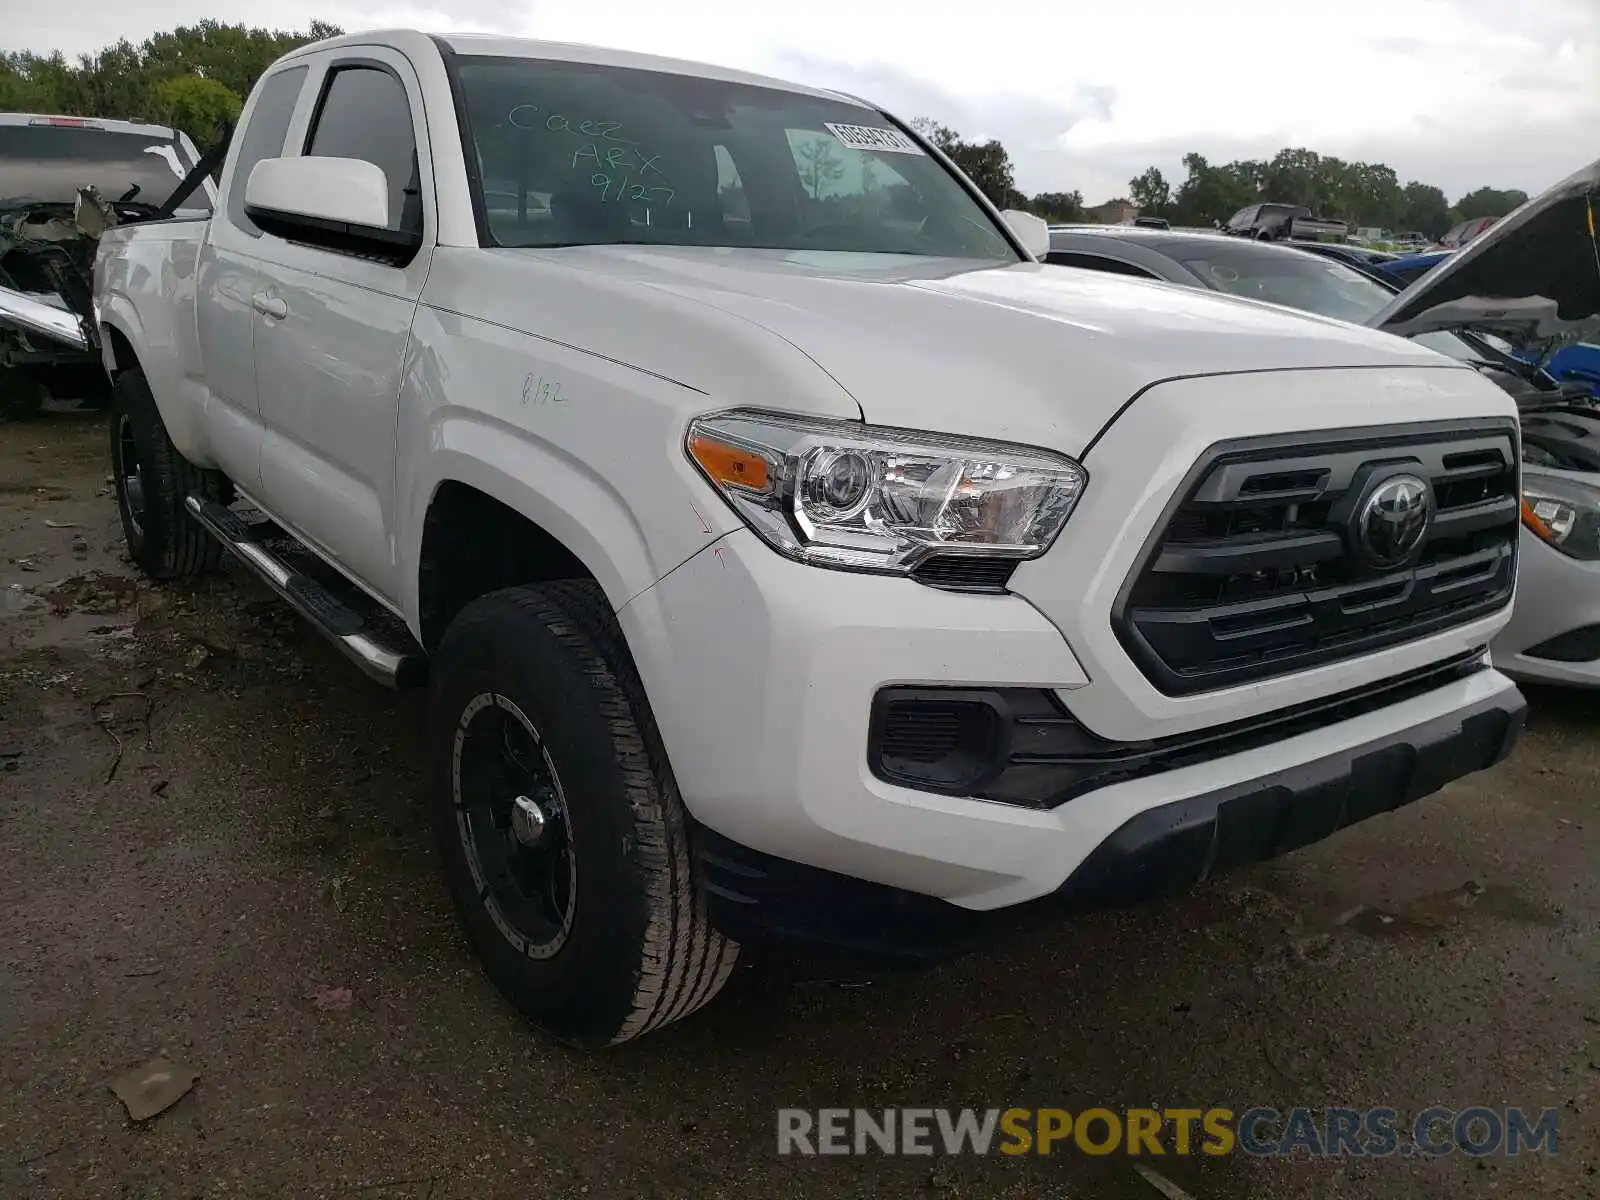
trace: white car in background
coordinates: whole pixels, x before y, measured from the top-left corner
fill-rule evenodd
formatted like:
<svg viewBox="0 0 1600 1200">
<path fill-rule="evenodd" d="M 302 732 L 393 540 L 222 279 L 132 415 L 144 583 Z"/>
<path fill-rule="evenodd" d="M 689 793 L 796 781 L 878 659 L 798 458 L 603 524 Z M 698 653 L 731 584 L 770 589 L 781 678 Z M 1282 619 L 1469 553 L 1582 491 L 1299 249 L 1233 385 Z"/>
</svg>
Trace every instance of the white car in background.
<svg viewBox="0 0 1600 1200">
<path fill-rule="evenodd" d="M 1600 162 L 1563 181 L 1495 225 L 1402 291 L 1350 266 L 1286 246 L 1146 229 L 1054 228 L 1047 262 L 1202 288 L 1389 330 L 1476 366 L 1517 399 L 1525 454 L 1518 595 L 1512 620 L 1491 645 L 1496 665 L 1520 681 L 1600 687 L 1600 414 L 1585 384 L 1566 384 L 1505 352 L 1506 344 L 1538 345 L 1548 356 L 1564 345 L 1595 340 L 1600 327 L 1600 259 L 1589 217 L 1590 196 L 1600 185 Z"/>
<path fill-rule="evenodd" d="M 1522 523 L 1518 588 L 1513 618 L 1492 644 L 1495 661 L 1505 672 L 1526 681 L 1600 687 L 1600 409 L 1582 386 L 1559 385 L 1541 396 L 1518 395 L 1524 453 Z M 1593 163 L 1500 220 L 1396 297 L 1371 323 L 1402 334 L 1467 328 L 1523 346 L 1538 346 L 1547 358 L 1563 346 L 1594 340 L 1600 332 L 1600 246 L 1596 242 L 1595 194 L 1600 188 L 1600 162 Z"/>
</svg>

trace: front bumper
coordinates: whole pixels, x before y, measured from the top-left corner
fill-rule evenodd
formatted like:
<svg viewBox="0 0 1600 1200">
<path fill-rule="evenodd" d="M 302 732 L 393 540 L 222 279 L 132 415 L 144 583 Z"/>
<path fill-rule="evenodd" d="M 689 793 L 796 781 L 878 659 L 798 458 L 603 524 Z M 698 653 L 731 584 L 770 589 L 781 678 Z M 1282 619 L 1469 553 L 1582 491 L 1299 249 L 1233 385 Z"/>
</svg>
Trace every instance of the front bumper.
<svg viewBox="0 0 1600 1200">
<path fill-rule="evenodd" d="M 1591 641 L 1600 647 L 1600 562 L 1584 562 L 1558 551 L 1524 528 L 1520 536 L 1517 593 L 1511 620 L 1490 644 L 1496 667 L 1520 681 L 1573 686 L 1600 687 L 1600 648 L 1590 658 L 1583 644 Z M 1580 631 L 1595 630 L 1591 638 Z"/>
<path fill-rule="evenodd" d="M 1417 798 L 1457 776 L 1496 762 L 1513 739 L 1523 703 L 1511 681 L 1488 667 L 1378 708 L 1205 760 L 1097 788 L 1052 808 L 1038 809 L 896 786 L 872 774 L 868 764 L 868 715 L 878 689 L 891 685 L 1048 688 L 1071 698 L 1089 682 L 1060 632 L 1022 597 L 952 594 L 898 579 L 822 570 L 789 562 L 740 530 L 693 558 L 624 607 L 620 614 L 686 804 L 698 823 L 717 834 L 729 860 L 797 864 L 970 910 L 996 909 L 1050 895 L 1076 879 L 1141 870 L 1126 843 L 1194 842 L 1204 812 L 1212 812 L 1217 852 L 1228 864 L 1251 856 L 1232 847 L 1249 844 L 1263 857 L 1303 843 L 1300 818 L 1321 837 L 1351 820 Z M 1184 874 L 1151 858 L 1149 872 L 1167 881 Z M 708 879 L 731 896 L 746 893 L 712 873 Z M 1310 809 L 1330 803 L 1338 812 L 1313 818 Z"/>
<path fill-rule="evenodd" d="M 1073 910 L 1122 907 L 1192 887 L 1217 873 L 1277 856 L 1321 840 L 1342 828 L 1413 802 L 1463 774 L 1495 765 L 1510 752 L 1522 726 L 1526 704 L 1514 688 L 1501 688 L 1468 708 L 1281 772 L 1149 808 L 1128 819 L 1084 859 L 1050 898 Z M 988 937 L 998 923 L 1015 919 L 1007 912 L 976 912 L 930 897 L 857 880 L 759 853 L 708 831 L 696 842 L 696 863 L 714 923 L 728 935 L 744 942 L 779 940 L 888 959 L 927 960 L 968 948 Z"/>
</svg>

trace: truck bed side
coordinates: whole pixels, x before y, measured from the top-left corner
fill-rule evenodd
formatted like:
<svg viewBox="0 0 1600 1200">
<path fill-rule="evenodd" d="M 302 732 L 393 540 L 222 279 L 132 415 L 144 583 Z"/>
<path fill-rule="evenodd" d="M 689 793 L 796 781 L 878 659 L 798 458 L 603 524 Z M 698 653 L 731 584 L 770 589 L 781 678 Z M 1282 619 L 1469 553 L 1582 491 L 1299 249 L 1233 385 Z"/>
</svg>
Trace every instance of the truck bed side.
<svg viewBox="0 0 1600 1200">
<path fill-rule="evenodd" d="M 95 268 L 95 304 L 106 368 L 113 372 L 137 364 L 144 372 L 175 447 L 190 461 L 202 466 L 214 465 L 203 417 L 207 393 L 195 319 L 197 263 L 209 229 L 209 220 L 175 219 L 126 225 L 106 232 L 100 240 Z"/>
</svg>

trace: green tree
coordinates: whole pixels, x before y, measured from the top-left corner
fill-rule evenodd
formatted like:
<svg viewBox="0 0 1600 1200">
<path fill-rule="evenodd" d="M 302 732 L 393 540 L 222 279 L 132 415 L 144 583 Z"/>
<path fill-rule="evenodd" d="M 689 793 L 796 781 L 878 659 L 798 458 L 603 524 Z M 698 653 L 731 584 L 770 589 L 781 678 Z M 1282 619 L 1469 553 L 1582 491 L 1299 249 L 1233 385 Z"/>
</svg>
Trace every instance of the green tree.
<svg viewBox="0 0 1600 1200">
<path fill-rule="evenodd" d="M 225 129 L 237 121 L 242 105 L 241 97 L 217 80 L 196 75 L 182 75 L 161 80 L 154 88 L 161 118 L 166 123 L 187 133 L 199 145 L 212 145 L 221 139 Z"/>
<path fill-rule="evenodd" d="M 939 149 L 947 153 L 959 140 L 957 133 L 952 129 L 926 117 L 917 117 L 910 122 L 911 128 Z"/>
<path fill-rule="evenodd" d="M 1452 222 L 1445 194 L 1439 188 L 1413 181 L 1406 185 L 1403 195 L 1403 203 L 1398 219 L 1392 223 L 1384 223 L 1391 227 L 1398 226 L 1403 231 L 1417 231 L 1432 239 L 1437 239 L 1447 232 Z"/>
<path fill-rule="evenodd" d="M 1184 156 L 1183 162 L 1188 174 L 1176 193 L 1174 204 L 1176 218 L 1184 224 L 1205 225 L 1227 220 L 1234 212 L 1257 199 L 1258 187 L 1256 179 L 1261 164 L 1235 162 L 1223 167 L 1212 167 L 1203 155 L 1192 152 Z"/>
<path fill-rule="evenodd" d="M 1302 148 L 1292 148 L 1279 151 L 1262 169 L 1260 174 L 1259 191 L 1275 200 L 1286 203 L 1307 206 L 1318 212 L 1324 207 L 1324 197 L 1321 193 L 1327 182 L 1327 176 L 1320 156 L 1315 152 Z"/>
<path fill-rule="evenodd" d="M 1325 215 L 1343 218 L 1351 224 L 1389 228 L 1405 223 L 1404 212 L 1407 202 L 1407 196 L 1394 170 L 1386 165 L 1360 162 L 1349 165 L 1348 176 L 1338 200 Z"/>
<path fill-rule="evenodd" d="M 1076 190 L 1069 192 L 1050 192 L 1035 195 L 1028 206 L 1032 212 L 1052 223 L 1064 224 L 1071 223 L 1081 223 L 1086 220 L 1084 200 L 1081 191 Z"/>
<path fill-rule="evenodd" d="M 982 143 L 965 141 L 952 129 L 925 117 L 911 121 L 913 128 L 947 155 L 991 201 L 1002 208 L 1010 206 L 1016 193 L 1013 169 L 1008 153 L 998 140 L 990 139 Z"/>
<path fill-rule="evenodd" d="M 1153 166 L 1129 181 L 1129 199 L 1140 211 L 1141 215 L 1168 217 L 1173 207 L 1173 199 L 1170 186 L 1159 169 Z"/>
<path fill-rule="evenodd" d="M 137 45 L 125 39 L 70 63 L 61 53 L 43 54 L 26 51 L 0 53 L 0 110 L 173 122 L 184 128 L 204 151 L 219 134 L 221 114 L 231 107 L 223 93 L 233 96 L 232 113 L 270 63 L 300 45 L 342 32 L 336 26 L 314 20 L 305 31 L 274 31 L 208 20 L 154 35 Z M 185 79 L 199 82 L 168 83 Z"/>
<path fill-rule="evenodd" d="M 1013 169 L 1008 153 L 998 140 L 992 139 L 982 143 L 959 143 L 952 157 L 965 173 L 992 202 L 1004 208 L 1009 202 L 1009 198 L 1015 193 Z"/>
<path fill-rule="evenodd" d="M 1234 212 L 1253 203 L 1264 201 L 1304 205 L 1320 215 L 1359 225 L 1418 230 L 1437 237 L 1455 220 L 1466 219 L 1449 211 L 1440 189 L 1414 180 L 1402 187 L 1395 171 L 1386 164 L 1344 160 L 1300 148 L 1286 148 L 1267 160 L 1239 160 L 1214 167 L 1202 154 L 1192 153 L 1182 159 L 1188 175 L 1160 214 L 1188 224 L 1205 225 L 1227 220 Z M 1130 195 L 1143 211 L 1152 212 L 1166 186 L 1159 170 L 1153 166 L 1130 182 Z M 1507 211 L 1526 197 L 1520 192 L 1500 192 L 1485 188 L 1464 199 L 1468 210 Z"/>
<path fill-rule="evenodd" d="M 1528 200 L 1527 193 L 1515 189 L 1500 190 L 1489 187 L 1482 187 L 1463 196 L 1455 206 L 1461 220 L 1471 220 L 1481 217 L 1503 217 Z"/>
</svg>

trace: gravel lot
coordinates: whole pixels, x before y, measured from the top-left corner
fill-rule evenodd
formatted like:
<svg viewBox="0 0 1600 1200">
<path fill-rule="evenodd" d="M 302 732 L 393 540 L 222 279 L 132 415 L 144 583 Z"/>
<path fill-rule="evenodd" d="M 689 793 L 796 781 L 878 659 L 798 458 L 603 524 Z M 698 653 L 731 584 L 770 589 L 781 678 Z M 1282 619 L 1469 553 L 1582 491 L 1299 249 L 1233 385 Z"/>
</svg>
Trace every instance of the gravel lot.
<svg viewBox="0 0 1600 1200">
<path fill-rule="evenodd" d="M 1559 1106 L 1561 1152 L 1513 1159 L 1161 1160 L 1159 1171 L 1195 1198 L 1600 1197 L 1600 697 L 1537 692 L 1529 735 L 1508 764 L 1330 841 L 1162 905 L 1068 922 L 1025 913 L 995 952 L 923 973 L 841 977 L 810 965 L 754 963 L 701 1015 L 616 1053 L 586 1058 L 530 1034 L 474 968 L 437 880 L 418 787 L 419 704 L 372 687 L 252 584 L 229 573 L 193 586 L 148 587 L 122 558 L 99 415 L 55 413 L 0 434 L 0 1196 L 723 1197 L 1162 1197 L 1124 1158 L 792 1160 L 775 1156 L 776 1106 L 1259 1106 Z M 199 1072 L 195 1089 L 162 1115 L 136 1126 L 108 1087 L 113 1078 L 159 1055 Z"/>
</svg>

